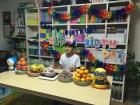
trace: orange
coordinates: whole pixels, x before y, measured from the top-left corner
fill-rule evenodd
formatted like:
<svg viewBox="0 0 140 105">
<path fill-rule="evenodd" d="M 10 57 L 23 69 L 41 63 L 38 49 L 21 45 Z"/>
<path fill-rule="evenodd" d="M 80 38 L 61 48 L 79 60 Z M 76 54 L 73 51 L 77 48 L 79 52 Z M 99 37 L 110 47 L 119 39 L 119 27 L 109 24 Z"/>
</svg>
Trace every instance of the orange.
<svg viewBox="0 0 140 105">
<path fill-rule="evenodd" d="M 77 69 L 76 72 L 79 73 L 80 69 Z"/>
<path fill-rule="evenodd" d="M 87 74 L 87 77 L 91 77 L 91 75 L 89 74 Z"/>
<path fill-rule="evenodd" d="M 16 63 L 19 65 L 21 65 L 21 62 L 19 61 Z"/>
<path fill-rule="evenodd" d="M 85 73 L 84 70 L 80 70 L 79 73 L 79 74 L 83 75 Z"/>
<path fill-rule="evenodd" d="M 75 73 L 75 76 L 79 78 L 82 76 L 78 73 Z"/>
<path fill-rule="evenodd" d="M 76 78 L 76 80 L 80 80 L 80 78 Z"/>
<path fill-rule="evenodd" d="M 83 66 L 80 67 L 81 70 L 85 70 L 85 67 Z"/>
<path fill-rule="evenodd" d="M 24 61 L 19 62 L 22 64 L 20 65 L 26 65 L 26 63 L 28 62 Z"/>
<path fill-rule="evenodd" d="M 74 79 L 76 80 L 77 77 L 74 75 L 73 78 Z"/>
<path fill-rule="evenodd" d="M 21 56 L 20 61 L 25 61 L 25 59 L 26 58 L 22 57 Z"/>
<path fill-rule="evenodd" d="M 85 70 L 85 74 L 88 74 L 90 72 L 87 70 Z"/>
<path fill-rule="evenodd" d="M 81 81 L 85 81 L 86 79 L 85 78 L 81 78 Z"/>
<path fill-rule="evenodd" d="M 91 80 L 91 77 L 86 77 L 86 80 L 89 81 Z"/>
<path fill-rule="evenodd" d="M 82 78 L 86 78 L 87 76 L 88 75 L 84 74 L 83 73 Z"/>
</svg>

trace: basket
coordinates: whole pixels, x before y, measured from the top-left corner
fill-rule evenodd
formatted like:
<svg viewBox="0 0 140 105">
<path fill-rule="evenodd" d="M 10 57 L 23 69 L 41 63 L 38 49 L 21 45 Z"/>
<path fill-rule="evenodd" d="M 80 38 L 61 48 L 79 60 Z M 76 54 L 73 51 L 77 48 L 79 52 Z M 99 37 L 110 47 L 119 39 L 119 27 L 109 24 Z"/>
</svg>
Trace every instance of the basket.
<svg viewBox="0 0 140 105">
<path fill-rule="evenodd" d="M 63 79 L 59 77 L 58 76 L 58 80 L 61 82 L 68 83 L 73 81 L 73 79 L 71 78 L 67 78 Z"/>
<path fill-rule="evenodd" d="M 15 73 L 20 75 L 25 74 L 28 72 L 25 70 L 15 70 Z"/>
<path fill-rule="evenodd" d="M 86 81 L 74 80 L 74 82 L 76 85 L 83 86 L 89 86 L 90 85 L 92 81 Z"/>
<path fill-rule="evenodd" d="M 40 73 L 32 73 L 34 72 L 27 71 L 28 76 L 32 77 L 36 77 L 40 76 Z"/>
</svg>

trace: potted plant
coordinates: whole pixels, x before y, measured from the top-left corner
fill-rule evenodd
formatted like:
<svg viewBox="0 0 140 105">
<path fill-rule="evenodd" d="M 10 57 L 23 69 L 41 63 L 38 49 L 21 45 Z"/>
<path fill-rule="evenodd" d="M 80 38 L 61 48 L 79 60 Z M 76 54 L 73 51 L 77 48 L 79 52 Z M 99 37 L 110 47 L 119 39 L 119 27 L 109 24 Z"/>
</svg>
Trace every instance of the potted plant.
<svg viewBox="0 0 140 105">
<path fill-rule="evenodd" d="M 128 60 L 126 66 L 127 69 L 126 74 L 126 92 L 127 98 L 134 99 L 136 99 L 138 94 L 138 92 L 137 94 L 139 87 L 140 89 L 140 62 L 139 62 L 134 59 L 130 60 Z"/>
</svg>

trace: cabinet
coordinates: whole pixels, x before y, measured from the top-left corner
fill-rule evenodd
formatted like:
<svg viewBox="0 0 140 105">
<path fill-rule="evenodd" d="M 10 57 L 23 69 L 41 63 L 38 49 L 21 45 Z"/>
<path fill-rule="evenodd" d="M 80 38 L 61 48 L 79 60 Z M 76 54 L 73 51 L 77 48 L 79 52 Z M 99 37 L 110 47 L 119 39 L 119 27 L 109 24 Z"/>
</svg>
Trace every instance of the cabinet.
<svg viewBox="0 0 140 105">
<path fill-rule="evenodd" d="M 113 13 L 118 10 L 120 10 L 131 2 L 127 0 L 118 1 L 110 0 L 111 1 L 105 0 L 85 0 L 86 5 L 79 0 L 66 0 L 62 2 L 62 0 L 58 0 L 50 1 L 43 0 L 39 2 L 39 7 L 35 9 L 26 10 L 26 25 L 27 45 L 28 63 L 43 63 L 46 67 L 51 61 L 56 61 L 54 57 L 48 48 L 49 47 L 62 52 L 64 51 L 63 44 L 66 37 L 73 35 L 77 43 L 76 53 L 79 54 L 80 50 L 85 48 L 89 51 L 101 62 L 108 64 L 118 65 L 121 67 L 126 63 L 127 51 L 128 38 L 129 32 L 129 27 L 130 15 L 123 15 L 119 14 L 113 15 L 108 19 L 104 19 L 99 16 L 99 11 L 104 10 L 110 11 Z M 123 102 L 124 92 L 125 79 L 125 75 L 121 74 L 115 74 L 112 89 L 112 100 Z M 93 66 L 89 60 L 85 57 L 81 57 L 81 64 L 87 66 L 91 70 Z M 79 13 L 79 9 L 83 8 L 84 6 L 88 6 L 88 12 L 83 14 Z M 68 20 L 69 18 L 69 13 L 72 19 Z M 49 45 L 50 41 L 52 41 L 51 45 Z M 51 8 L 48 6 L 53 5 Z M 43 46 L 47 46 L 47 49 L 45 47 Z M 96 66 L 98 65 L 93 65 Z"/>
</svg>

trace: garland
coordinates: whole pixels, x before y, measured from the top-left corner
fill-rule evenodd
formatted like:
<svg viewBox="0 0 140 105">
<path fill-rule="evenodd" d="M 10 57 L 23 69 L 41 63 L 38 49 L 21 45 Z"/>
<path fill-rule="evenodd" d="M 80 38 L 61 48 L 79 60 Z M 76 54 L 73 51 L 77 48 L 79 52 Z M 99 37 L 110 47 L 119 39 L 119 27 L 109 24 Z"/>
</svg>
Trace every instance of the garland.
<svg viewBox="0 0 140 105">
<path fill-rule="evenodd" d="M 126 69 L 125 65 L 120 65 L 112 64 L 108 64 L 98 60 L 88 49 L 84 49 L 80 51 L 80 56 L 88 59 L 93 67 L 91 71 L 93 72 L 95 69 L 100 67 L 105 68 L 108 74 L 123 73 L 127 70 Z"/>
<path fill-rule="evenodd" d="M 134 3 L 129 3 L 128 5 L 121 9 L 112 11 L 107 11 L 106 9 L 102 9 L 92 6 L 90 6 L 86 4 L 71 12 L 71 14 L 70 14 L 66 12 L 62 13 L 58 13 L 54 11 L 51 7 L 49 8 L 48 9 L 48 14 L 50 15 L 55 19 L 61 21 L 67 21 L 72 20 L 78 18 L 83 15 L 88 13 L 90 15 L 96 15 L 94 16 L 104 19 L 102 20 L 107 19 L 109 19 L 117 17 L 121 17 L 125 16 L 129 14 L 133 11 L 135 7 Z"/>
</svg>

